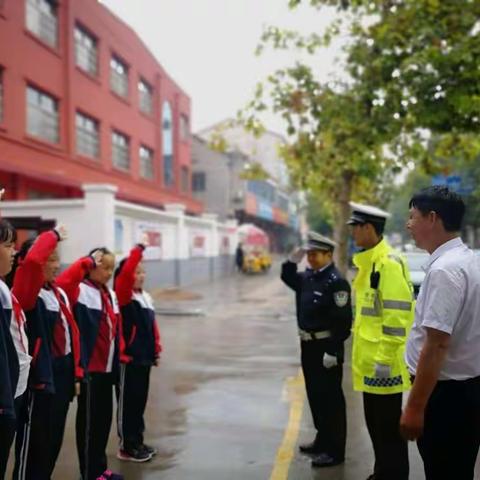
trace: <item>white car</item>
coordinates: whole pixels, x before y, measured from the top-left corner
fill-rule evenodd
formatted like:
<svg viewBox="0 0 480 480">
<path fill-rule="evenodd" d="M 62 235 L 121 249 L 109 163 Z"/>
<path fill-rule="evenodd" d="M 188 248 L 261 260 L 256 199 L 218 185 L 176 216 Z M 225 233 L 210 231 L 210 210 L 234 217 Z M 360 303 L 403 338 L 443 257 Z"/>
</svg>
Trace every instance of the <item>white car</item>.
<svg viewBox="0 0 480 480">
<path fill-rule="evenodd" d="M 425 273 L 422 267 L 426 265 L 428 261 L 430 255 L 425 252 L 408 252 L 403 254 L 407 261 L 409 267 L 411 280 L 414 288 L 415 298 L 417 297 L 419 292 L 420 286 L 423 281 L 425 277 Z"/>
</svg>

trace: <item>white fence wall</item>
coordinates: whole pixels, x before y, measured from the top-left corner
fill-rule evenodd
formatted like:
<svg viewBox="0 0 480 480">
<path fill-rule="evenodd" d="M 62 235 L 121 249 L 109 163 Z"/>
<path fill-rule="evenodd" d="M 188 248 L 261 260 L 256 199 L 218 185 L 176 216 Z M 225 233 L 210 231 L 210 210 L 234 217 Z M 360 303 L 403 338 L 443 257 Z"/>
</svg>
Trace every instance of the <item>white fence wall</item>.
<svg viewBox="0 0 480 480">
<path fill-rule="evenodd" d="M 192 217 L 185 214 L 185 207 L 180 204 L 167 205 L 165 211 L 118 200 L 115 197 L 116 187 L 109 185 L 90 184 L 83 187 L 86 196 L 82 199 L 38 200 L 3 202 L 1 206 L 2 215 L 6 217 L 39 217 L 65 224 L 69 233 L 68 241 L 62 242 L 60 249 L 62 263 L 69 264 L 95 247 L 105 246 L 115 252 L 119 259 L 127 255 L 130 249 L 146 235 L 149 239 L 151 245 L 145 253 L 147 271 L 150 285 L 181 285 L 211 280 L 216 277 L 229 274 L 233 271 L 233 257 L 238 240 L 236 222 L 219 223 L 214 214 L 205 214 L 200 217 Z"/>
</svg>

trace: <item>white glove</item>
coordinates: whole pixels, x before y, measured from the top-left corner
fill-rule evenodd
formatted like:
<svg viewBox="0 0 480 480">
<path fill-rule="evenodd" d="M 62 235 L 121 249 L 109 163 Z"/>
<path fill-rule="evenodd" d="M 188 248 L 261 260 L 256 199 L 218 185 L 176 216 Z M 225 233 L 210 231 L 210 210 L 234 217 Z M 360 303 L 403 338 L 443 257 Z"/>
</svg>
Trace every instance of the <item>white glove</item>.
<svg viewBox="0 0 480 480">
<path fill-rule="evenodd" d="M 288 258 L 289 261 L 297 264 L 301 262 L 305 254 L 305 250 L 299 247 L 299 248 L 294 249 L 290 254 Z"/>
<path fill-rule="evenodd" d="M 375 364 L 375 378 L 390 378 L 391 376 L 391 368 L 389 365 L 381 364 Z"/>
<path fill-rule="evenodd" d="M 328 369 L 338 365 L 337 357 L 329 354 L 325 352 L 323 358 L 323 364 L 324 368 Z"/>
</svg>

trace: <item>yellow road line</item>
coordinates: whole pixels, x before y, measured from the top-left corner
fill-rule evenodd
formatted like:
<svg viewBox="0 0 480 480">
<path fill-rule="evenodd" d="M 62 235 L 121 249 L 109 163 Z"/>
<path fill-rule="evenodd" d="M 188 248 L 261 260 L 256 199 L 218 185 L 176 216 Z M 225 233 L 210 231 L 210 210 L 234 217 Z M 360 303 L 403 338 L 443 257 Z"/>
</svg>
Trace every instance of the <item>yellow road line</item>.
<svg viewBox="0 0 480 480">
<path fill-rule="evenodd" d="M 288 378 L 285 385 L 290 404 L 289 418 L 282 442 L 277 452 L 274 466 L 269 480 L 287 480 L 290 466 L 292 460 L 294 455 L 302 417 L 303 409 L 305 401 L 305 392 L 303 376 L 300 369 L 297 376 Z"/>
</svg>

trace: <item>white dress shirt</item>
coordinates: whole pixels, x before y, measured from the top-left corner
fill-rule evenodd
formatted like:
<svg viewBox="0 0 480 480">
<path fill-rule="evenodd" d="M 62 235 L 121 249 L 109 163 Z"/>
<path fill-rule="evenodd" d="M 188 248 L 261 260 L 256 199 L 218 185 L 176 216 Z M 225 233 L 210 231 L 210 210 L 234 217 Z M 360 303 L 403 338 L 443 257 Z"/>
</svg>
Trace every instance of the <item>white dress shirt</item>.
<svg viewBox="0 0 480 480">
<path fill-rule="evenodd" d="M 405 357 L 409 371 L 415 375 L 422 348 L 426 339 L 426 326 L 449 334 L 450 340 L 448 350 L 440 371 L 439 380 L 463 380 L 480 376 L 480 258 L 457 237 L 443 244 L 433 252 L 424 268 L 426 276 L 421 286 L 416 305 L 414 323 L 407 344 Z"/>
</svg>

